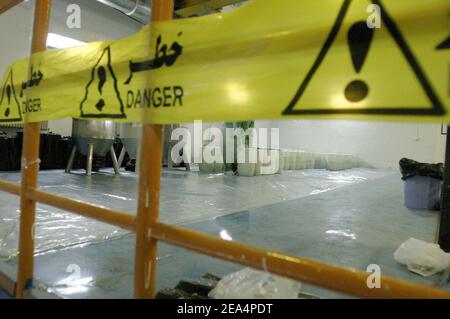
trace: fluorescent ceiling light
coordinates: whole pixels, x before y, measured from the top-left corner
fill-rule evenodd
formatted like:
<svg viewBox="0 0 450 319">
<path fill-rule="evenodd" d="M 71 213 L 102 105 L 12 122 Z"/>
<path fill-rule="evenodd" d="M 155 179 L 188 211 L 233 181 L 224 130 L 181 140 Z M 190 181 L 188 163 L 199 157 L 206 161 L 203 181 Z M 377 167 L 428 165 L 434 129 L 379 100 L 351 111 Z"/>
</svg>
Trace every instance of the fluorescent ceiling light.
<svg viewBox="0 0 450 319">
<path fill-rule="evenodd" d="M 57 34 L 52 33 L 48 33 L 47 42 L 47 47 L 52 48 L 56 48 L 60 49 L 72 47 L 82 45 L 86 43 L 67 37 Z"/>
</svg>

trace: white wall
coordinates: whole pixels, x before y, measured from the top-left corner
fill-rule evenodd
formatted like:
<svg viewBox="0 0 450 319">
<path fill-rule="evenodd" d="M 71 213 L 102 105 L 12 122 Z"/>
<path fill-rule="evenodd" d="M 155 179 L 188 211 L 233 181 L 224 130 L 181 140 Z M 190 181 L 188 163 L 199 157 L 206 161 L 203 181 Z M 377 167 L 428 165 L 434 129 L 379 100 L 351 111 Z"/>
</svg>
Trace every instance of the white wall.
<svg viewBox="0 0 450 319">
<path fill-rule="evenodd" d="M 444 161 L 445 137 L 440 135 L 440 125 L 388 122 L 376 122 L 324 120 L 292 120 L 288 121 L 257 121 L 256 127 L 278 127 L 280 131 L 280 148 L 299 149 L 312 152 L 331 153 L 346 153 L 355 155 L 360 157 L 376 167 L 385 168 L 398 168 L 398 162 L 402 156 L 425 162 L 440 162 Z"/>
<path fill-rule="evenodd" d="M 80 41 L 87 42 L 100 41 L 118 39 L 132 34 L 136 32 L 141 28 L 141 24 L 114 9 L 108 7 L 94 0 L 59 0 L 53 1 L 52 8 L 52 12 L 50 24 L 50 32 L 59 34 L 76 39 Z M 81 9 L 81 29 L 69 29 L 66 25 L 67 16 L 66 9 L 69 4 L 78 4 Z"/>
<path fill-rule="evenodd" d="M 135 33 L 141 28 L 141 24 L 129 18 L 116 10 L 101 4 L 93 0 L 57 0 L 52 2 L 52 11 L 49 32 L 55 33 L 75 39 L 80 41 L 87 42 L 117 39 Z M 34 11 L 34 0 L 23 3 L 15 7 L 0 15 L 0 43 L 2 43 L 2 48 L 0 58 L 0 74 L 3 74 L 4 69 L 16 60 L 29 56 L 31 47 L 31 34 Z M 78 4 L 81 9 L 81 29 L 69 29 L 66 24 L 67 16 L 66 9 L 68 4 Z M 58 121 L 49 121 L 49 129 L 55 133 L 61 134 L 66 136 L 71 134 L 72 126 L 70 118 Z"/>
<path fill-rule="evenodd" d="M 0 75 L 12 63 L 17 60 L 28 56 L 31 48 L 31 35 L 33 15 L 34 1 L 28 1 L 11 9 L 0 15 L 0 41 L 2 44 L 2 48 L 0 58 Z"/>
<path fill-rule="evenodd" d="M 403 156 L 424 162 L 444 162 L 445 137 L 440 134 L 441 126 L 432 124 L 405 123 L 391 122 L 341 121 L 335 120 L 306 120 L 272 121 L 265 121 L 255 121 L 255 129 L 266 128 L 279 128 L 280 142 L 280 149 L 295 149 L 320 153 L 332 153 L 351 154 L 359 157 L 375 167 L 398 169 L 398 162 Z M 263 141 L 258 137 L 258 146 L 264 148 L 273 146 L 270 140 L 270 130 L 267 130 L 267 141 Z M 203 131 L 210 127 L 223 127 L 223 123 L 203 123 Z M 194 134 L 192 123 L 183 125 L 188 128 L 193 138 Z"/>
</svg>

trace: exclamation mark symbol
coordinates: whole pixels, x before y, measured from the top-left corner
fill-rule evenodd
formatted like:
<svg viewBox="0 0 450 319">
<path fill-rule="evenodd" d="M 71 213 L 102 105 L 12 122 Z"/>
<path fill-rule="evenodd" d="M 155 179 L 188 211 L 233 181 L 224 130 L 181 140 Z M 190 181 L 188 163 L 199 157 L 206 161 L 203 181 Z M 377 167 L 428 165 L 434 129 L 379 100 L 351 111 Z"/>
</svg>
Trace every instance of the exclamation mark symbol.
<svg viewBox="0 0 450 319">
<path fill-rule="evenodd" d="M 9 116 L 10 112 L 11 98 L 12 90 L 10 85 L 7 85 L 6 88 L 6 92 L 7 96 L 8 104 L 7 108 L 5 109 L 4 116 L 7 117 Z"/>
<path fill-rule="evenodd" d="M 361 71 L 373 40 L 374 30 L 368 27 L 366 21 L 361 21 L 352 25 L 348 33 L 347 37 L 350 49 L 353 65 L 357 74 Z M 348 101 L 353 102 L 359 102 L 365 99 L 369 92 L 369 87 L 363 80 L 354 80 L 347 85 L 345 89 L 345 96 Z"/>
<path fill-rule="evenodd" d="M 104 85 L 106 81 L 106 71 L 104 67 L 102 66 L 98 69 L 97 73 L 99 80 L 98 90 L 100 94 L 101 96 L 102 94 L 102 90 Z M 96 107 L 100 112 L 104 108 L 105 104 L 104 100 L 102 98 L 97 102 Z"/>
</svg>

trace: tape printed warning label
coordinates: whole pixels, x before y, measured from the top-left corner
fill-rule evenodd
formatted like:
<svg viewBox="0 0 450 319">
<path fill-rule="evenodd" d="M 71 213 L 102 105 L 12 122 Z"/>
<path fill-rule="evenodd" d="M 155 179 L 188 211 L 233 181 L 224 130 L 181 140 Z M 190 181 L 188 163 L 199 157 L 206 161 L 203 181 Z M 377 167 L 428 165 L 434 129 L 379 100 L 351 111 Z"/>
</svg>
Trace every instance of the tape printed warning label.
<svg viewBox="0 0 450 319">
<path fill-rule="evenodd" d="M 62 50 L 49 50 L 19 61 L 6 70 L 0 83 L 0 122 L 16 123 L 60 119 L 67 117 L 86 119 L 107 119 L 123 122 L 139 122 L 164 124 L 197 121 L 234 121 L 264 119 L 329 118 L 365 120 L 425 121 L 450 124 L 449 81 L 449 19 L 450 3 L 446 0 L 342 0 L 306 1 L 288 0 L 255 0 L 235 10 L 223 14 L 153 23 L 132 36 L 117 41 L 97 42 Z"/>
</svg>

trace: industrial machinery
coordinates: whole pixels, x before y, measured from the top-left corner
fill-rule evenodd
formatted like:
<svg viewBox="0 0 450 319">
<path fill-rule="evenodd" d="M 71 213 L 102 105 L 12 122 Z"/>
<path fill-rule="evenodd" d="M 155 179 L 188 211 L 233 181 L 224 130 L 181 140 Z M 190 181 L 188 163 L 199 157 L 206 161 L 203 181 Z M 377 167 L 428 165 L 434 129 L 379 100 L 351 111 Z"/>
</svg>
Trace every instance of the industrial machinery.
<svg viewBox="0 0 450 319">
<path fill-rule="evenodd" d="M 134 123 L 121 123 L 120 126 L 120 137 L 123 147 L 119 156 L 118 162 L 119 167 L 121 166 L 124 159 L 126 153 L 128 153 L 130 160 L 135 162 L 135 167 L 138 167 L 137 162 L 142 132 L 142 125 Z"/>
<path fill-rule="evenodd" d="M 140 143 L 141 139 L 142 131 L 142 124 L 137 124 L 121 123 L 120 126 L 120 138 L 124 147 L 123 147 L 119 156 L 118 163 L 119 167 L 121 166 L 126 153 L 127 153 L 132 161 L 135 161 L 135 167 L 139 167 L 138 163 Z M 174 165 L 170 155 L 172 148 L 178 141 L 171 141 L 171 135 L 173 130 L 180 127 L 180 125 L 164 125 L 164 137 L 163 152 L 162 165 L 171 169 Z M 184 163 L 184 166 L 189 172 L 190 168 L 189 163 Z"/>
<path fill-rule="evenodd" d="M 75 141 L 66 169 L 66 174 L 71 172 L 77 149 L 82 155 L 86 156 L 86 175 L 90 176 L 92 173 L 92 164 L 94 155 L 104 157 L 109 151 L 112 159 L 114 170 L 116 175 L 120 174 L 119 167 L 113 145 L 115 140 L 115 125 L 113 121 L 78 120 L 74 118 L 73 122 L 72 135 Z"/>
<path fill-rule="evenodd" d="M 142 124 L 126 123 L 121 123 L 120 126 L 120 138 L 125 149 L 131 159 L 136 159 L 138 151 L 139 146 L 139 142 L 141 138 L 142 132 Z"/>
</svg>

